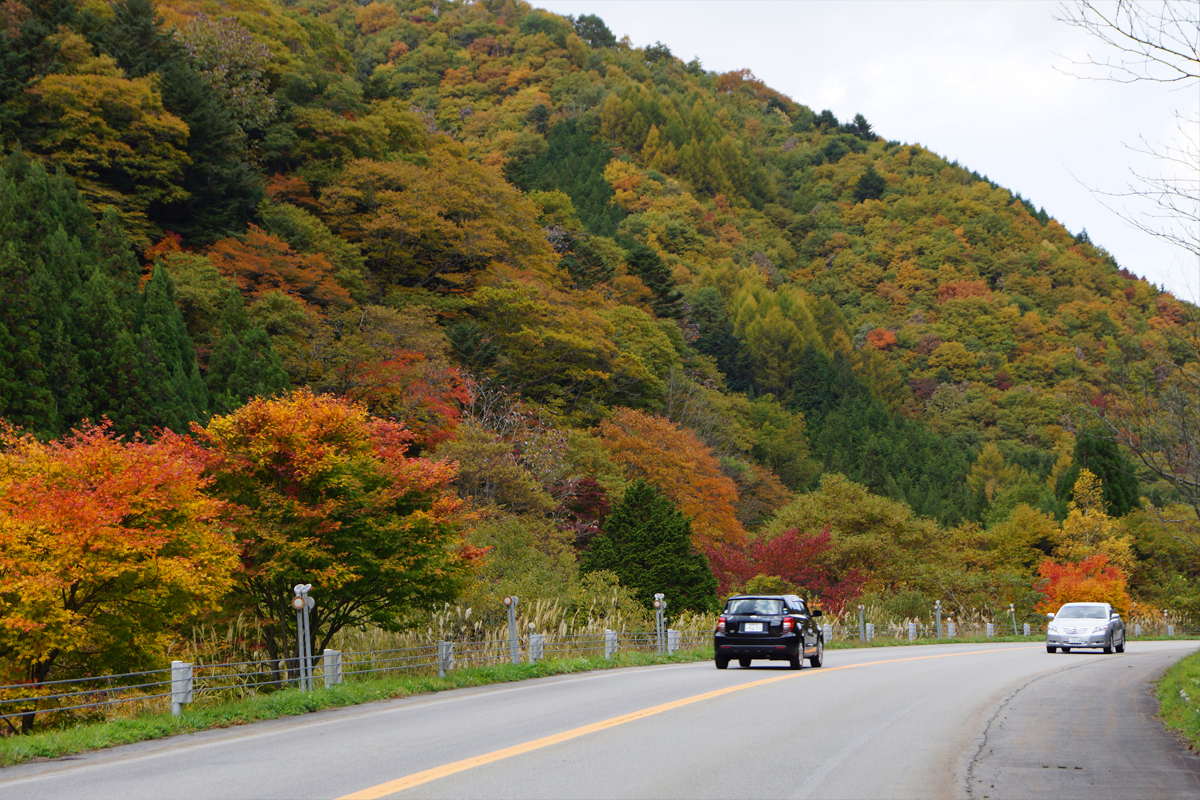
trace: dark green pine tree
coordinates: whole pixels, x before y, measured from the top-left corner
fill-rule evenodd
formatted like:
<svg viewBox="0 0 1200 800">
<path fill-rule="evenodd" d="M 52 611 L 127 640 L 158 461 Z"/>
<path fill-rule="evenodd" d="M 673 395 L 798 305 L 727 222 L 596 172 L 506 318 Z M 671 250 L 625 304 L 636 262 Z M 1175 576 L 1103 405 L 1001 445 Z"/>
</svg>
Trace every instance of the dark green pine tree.
<svg viewBox="0 0 1200 800">
<path fill-rule="evenodd" d="M 665 593 L 671 610 L 709 611 L 716 607 L 717 583 L 704 557 L 693 549 L 691 524 L 671 501 L 642 479 L 627 487 L 624 497 L 607 518 L 600 533 L 596 534 L 581 563 L 581 572 L 609 570 L 615 573 L 622 584 L 633 591 L 638 599 L 650 609 L 654 593 Z"/>
<path fill-rule="evenodd" d="M 69 305 L 95 258 L 93 220 L 72 182 L 60 173 L 53 175 L 18 152 L 0 163 L 0 299 L 0 338 L 9 345 L 0 349 L 0 414 L 22 427 L 43 435 L 57 435 L 79 406 L 81 381 L 70 342 Z"/>
<path fill-rule="evenodd" d="M 183 45 L 168 31 L 164 30 L 162 17 L 157 14 L 150 0 L 121 0 L 111 6 L 112 15 L 110 21 L 96 36 L 101 51 L 114 58 L 129 78 L 142 77 L 161 70 L 168 63 L 181 59 L 183 55 Z"/>
<path fill-rule="evenodd" d="M 743 341 L 736 336 L 732 322 L 729 318 L 726 303 L 719 290 L 714 287 L 703 287 L 694 294 L 691 301 L 690 318 L 699 328 L 699 336 L 694 345 L 699 352 L 715 359 L 718 367 L 725 376 L 727 384 L 732 391 L 746 391 L 753 384 L 753 372 L 751 360 Z"/>
<path fill-rule="evenodd" d="M 676 283 L 670 270 L 655 251 L 643 243 L 635 242 L 626 251 L 626 260 L 630 270 L 639 277 L 656 297 L 652 304 L 657 316 L 662 317 L 677 318 L 683 314 L 683 297 L 676 287 Z"/>
<path fill-rule="evenodd" d="M 1077 438 L 1072 465 L 1060 478 L 1055 490 L 1064 510 L 1072 497 L 1074 486 L 1082 470 L 1086 468 L 1100 479 L 1104 498 L 1111 516 L 1120 517 L 1140 506 L 1140 487 L 1131 461 L 1113 440 L 1084 431 Z"/>
<path fill-rule="evenodd" d="M 38 328 L 37 308 L 39 304 L 30 289 L 35 269 L 25 262 L 14 241 L 0 241 L 0 312 L 0 416 L 20 427 L 53 434 L 54 398 L 46 384 L 45 373 L 40 358 L 41 337 Z M 4 185 L 0 182 L 0 204 L 3 200 Z"/>
<path fill-rule="evenodd" d="M 207 415 L 208 405 L 206 388 L 200 373 L 193 344 L 175 300 L 174 285 L 165 266 L 158 264 L 141 296 L 133 328 L 133 342 L 136 360 L 133 378 L 134 403 L 131 416 L 141 431 L 147 432 L 157 426 L 180 432 L 186 431 L 192 421 L 202 421 Z"/>
<path fill-rule="evenodd" d="M 107 207 L 101 217 L 96 238 L 96 247 L 99 257 L 98 268 L 109 280 L 109 287 L 122 315 L 122 323 L 129 324 L 135 311 L 140 291 L 141 267 L 133 247 L 122 226 L 119 215 L 113 207 Z"/>
<path fill-rule="evenodd" d="M 278 395 L 286 391 L 289 385 L 288 377 L 268 335 L 262 327 L 250 325 L 240 292 L 231 285 L 226 293 L 220 323 L 221 335 L 209 358 L 206 382 L 213 412 L 223 414 L 231 412 L 253 397 Z"/>
<path fill-rule="evenodd" d="M 131 415 L 136 405 L 136 394 L 133 390 L 136 362 L 131 331 L 131 311 L 121 305 L 114 290 L 114 281 L 103 268 L 98 267 L 80 292 L 74 315 L 72 330 L 80 374 L 84 382 L 85 394 L 78 416 L 97 422 L 104 418 L 111 420 L 117 433 L 130 434 L 140 430 L 137 422 Z"/>
<path fill-rule="evenodd" d="M 875 170 L 872 163 L 860 176 L 853 191 L 855 202 L 860 203 L 870 199 L 881 199 L 887 187 L 886 179 Z"/>
</svg>

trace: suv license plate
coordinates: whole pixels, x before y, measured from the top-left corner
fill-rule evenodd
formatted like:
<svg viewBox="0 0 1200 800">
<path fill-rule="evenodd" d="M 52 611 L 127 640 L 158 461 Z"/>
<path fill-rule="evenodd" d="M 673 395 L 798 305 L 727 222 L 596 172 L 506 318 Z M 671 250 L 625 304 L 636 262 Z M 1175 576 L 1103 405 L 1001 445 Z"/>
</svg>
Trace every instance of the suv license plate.
<svg viewBox="0 0 1200 800">
<path fill-rule="evenodd" d="M 752 622 L 750 623 L 743 623 L 742 628 L 742 632 L 763 632 L 763 623 L 759 622 Z"/>
</svg>

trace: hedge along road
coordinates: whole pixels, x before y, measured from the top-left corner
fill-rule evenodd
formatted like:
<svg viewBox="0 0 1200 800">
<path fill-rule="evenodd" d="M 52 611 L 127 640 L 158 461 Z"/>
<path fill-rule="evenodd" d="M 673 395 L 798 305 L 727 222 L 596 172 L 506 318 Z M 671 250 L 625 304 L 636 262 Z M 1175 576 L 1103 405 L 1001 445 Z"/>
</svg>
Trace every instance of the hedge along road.
<svg viewBox="0 0 1200 800">
<path fill-rule="evenodd" d="M 1041 645 L 975 644 L 827 651 L 825 667 L 793 672 L 774 664 L 716 671 L 710 662 L 605 671 L 448 692 L 202 733 L 0 770 L 0 798 L 202 798 L 631 797 L 1014 798 L 1200 797 L 1200 758 L 1188 754 L 1155 720 L 1150 683 L 1168 665 L 1197 647 L 1189 642 L 1133 642 L 1125 654 L 1080 653 L 1049 655 Z"/>
</svg>

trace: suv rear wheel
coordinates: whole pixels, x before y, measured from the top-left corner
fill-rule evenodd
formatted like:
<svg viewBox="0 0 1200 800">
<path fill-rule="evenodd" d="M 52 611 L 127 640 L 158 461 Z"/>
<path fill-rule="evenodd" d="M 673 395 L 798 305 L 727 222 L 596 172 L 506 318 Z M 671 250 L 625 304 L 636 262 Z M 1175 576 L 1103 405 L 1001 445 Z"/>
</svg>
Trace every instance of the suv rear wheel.
<svg viewBox="0 0 1200 800">
<path fill-rule="evenodd" d="M 715 659 L 715 665 L 717 669 L 725 669 L 728 667 L 729 659 L 726 657 L 717 656 Z"/>
</svg>

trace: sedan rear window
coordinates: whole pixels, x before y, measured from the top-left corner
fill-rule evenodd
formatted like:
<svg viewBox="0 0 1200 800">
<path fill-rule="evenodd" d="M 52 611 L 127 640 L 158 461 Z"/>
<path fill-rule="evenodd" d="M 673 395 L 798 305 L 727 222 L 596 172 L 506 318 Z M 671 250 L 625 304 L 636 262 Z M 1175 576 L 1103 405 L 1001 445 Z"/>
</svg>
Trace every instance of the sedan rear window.
<svg viewBox="0 0 1200 800">
<path fill-rule="evenodd" d="M 782 614 L 782 601 L 776 599 L 757 598 L 730 600 L 726 613 L 738 615 L 777 615 Z"/>
</svg>

